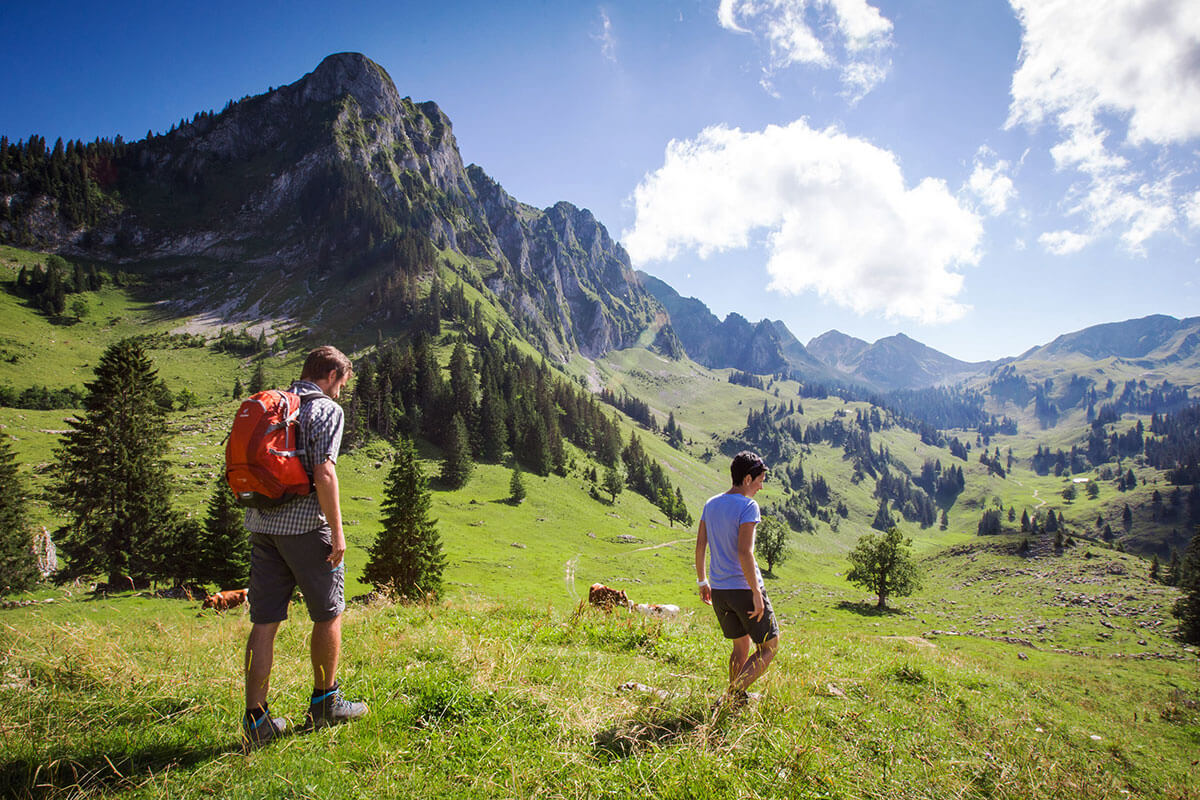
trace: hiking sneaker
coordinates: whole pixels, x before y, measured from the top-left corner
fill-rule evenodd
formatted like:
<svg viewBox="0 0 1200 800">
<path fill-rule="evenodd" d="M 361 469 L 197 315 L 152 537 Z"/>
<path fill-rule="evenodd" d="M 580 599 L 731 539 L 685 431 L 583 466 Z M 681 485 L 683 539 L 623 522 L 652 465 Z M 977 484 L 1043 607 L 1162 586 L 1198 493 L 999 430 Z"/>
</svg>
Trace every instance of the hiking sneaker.
<svg viewBox="0 0 1200 800">
<path fill-rule="evenodd" d="M 350 721 L 366 715 L 368 711 L 367 703 L 347 701 L 340 688 L 336 685 L 324 693 L 313 697 L 306 715 L 305 730 L 315 730 Z"/>
<path fill-rule="evenodd" d="M 285 720 L 281 718 L 272 718 L 268 711 L 256 720 L 248 713 L 244 714 L 242 725 L 242 740 L 244 749 L 251 750 L 262 746 L 282 736 L 286 726 Z"/>
</svg>

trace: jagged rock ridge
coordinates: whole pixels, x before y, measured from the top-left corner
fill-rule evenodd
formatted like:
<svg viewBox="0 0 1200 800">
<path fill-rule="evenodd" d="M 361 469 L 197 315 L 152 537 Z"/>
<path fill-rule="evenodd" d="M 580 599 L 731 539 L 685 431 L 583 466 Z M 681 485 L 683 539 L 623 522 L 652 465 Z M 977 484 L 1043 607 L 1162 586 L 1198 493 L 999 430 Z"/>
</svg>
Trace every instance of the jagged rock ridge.
<svg viewBox="0 0 1200 800">
<path fill-rule="evenodd" d="M 291 84 L 231 105 L 218 115 L 201 115 L 164 135 L 127 145 L 119 161 L 121 210 L 90 230 L 41 225 L 28 246 L 141 266 L 189 261 L 192 276 L 207 270 L 242 282 L 243 305 L 268 314 L 305 304 L 296 287 L 318 296 L 331 280 L 343 313 L 396 270 L 429 269 L 434 265 L 405 263 L 404 236 L 424 238 L 438 248 L 471 257 L 477 271 L 463 277 L 487 285 L 530 338 L 561 359 L 576 351 L 592 356 L 634 343 L 660 310 L 634 277 L 627 255 L 590 213 L 563 202 L 542 211 L 516 202 L 478 167 L 464 166 L 448 118 L 434 102 L 416 103 L 400 95 L 386 71 L 360 53 L 329 55 L 312 73 Z M 366 306 L 360 316 L 362 326 L 377 324 L 391 309 Z M 197 305 L 223 300 L 200 289 L 194 292 Z M 318 318 L 333 308 L 318 308 L 311 313 Z"/>
</svg>

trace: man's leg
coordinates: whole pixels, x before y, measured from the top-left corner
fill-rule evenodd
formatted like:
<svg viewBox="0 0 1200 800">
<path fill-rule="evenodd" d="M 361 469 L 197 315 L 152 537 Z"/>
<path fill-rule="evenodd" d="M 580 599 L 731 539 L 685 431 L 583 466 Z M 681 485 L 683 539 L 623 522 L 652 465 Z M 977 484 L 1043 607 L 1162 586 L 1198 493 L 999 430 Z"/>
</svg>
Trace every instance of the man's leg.
<svg viewBox="0 0 1200 800">
<path fill-rule="evenodd" d="M 314 675 L 314 691 L 322 691 L 330 689 L 336 682 L 336 676 L 340 654 L 342 614 L 333 619 L 323 622 L 314 622 L 310 647 L 312 664 Z"/>
<path fill-rule="evenodd" d="M 247 709 L 261 708 L 265 705 L 269 686 L 269 678 L 273 663 L 273 645 L 280 622 L 253 624 L 247 642 L 245 657 L 245 693 Z"/>
<path fill-rule="evenodd" d="M 731 681 L 730 688 L 731 692 L 741 691 L 746 689 L 765 672 L 777 652 L 779 641 L 778 637 L 774 637 L 757 646 L 755 653 L 745 660 L 739 672 Z M 749 642 L 748 635 L 745 641 Z"/>
<path fill-rule="evenodd" d="M 737 639 L 733 640 L 733 649 L 730 656 L 729 663 L 729 682 L 732 687 L 735 680 L 741 672 L 748 658 L 751 639 L 748 634 Z"/>
</svg>

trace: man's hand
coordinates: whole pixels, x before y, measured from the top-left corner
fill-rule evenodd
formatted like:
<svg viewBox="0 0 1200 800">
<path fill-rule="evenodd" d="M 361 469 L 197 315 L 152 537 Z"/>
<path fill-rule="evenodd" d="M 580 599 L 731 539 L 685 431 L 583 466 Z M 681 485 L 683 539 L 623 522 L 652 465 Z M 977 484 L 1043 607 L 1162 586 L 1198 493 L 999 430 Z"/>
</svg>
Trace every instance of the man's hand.
<svg viewBox="0 0 1200 800">
<path fill-rule="evenodd" d="M 331 544 L 332 548 L 330 553 L 326 560 L 333 565 L 334 570 L 341 564 L 346 550 L 346 543 L 343 531 L 339 531 L 331 535 Z"/>
<path fill-rule="evenodd" d="M 765 612 L 765 607 L 762 595 L 760 591 L 756 589 L 752 591 L 754 610 L 748 615 L 749 619 L 758 621 L 762 619 Z"/>
<path fill-rule="evenodd" d="M 706 604 L 712 606 L 712 591 L 710 586 L 706 583 L 699 586 L 699 591 L 700 599 Z"/>
</svg>

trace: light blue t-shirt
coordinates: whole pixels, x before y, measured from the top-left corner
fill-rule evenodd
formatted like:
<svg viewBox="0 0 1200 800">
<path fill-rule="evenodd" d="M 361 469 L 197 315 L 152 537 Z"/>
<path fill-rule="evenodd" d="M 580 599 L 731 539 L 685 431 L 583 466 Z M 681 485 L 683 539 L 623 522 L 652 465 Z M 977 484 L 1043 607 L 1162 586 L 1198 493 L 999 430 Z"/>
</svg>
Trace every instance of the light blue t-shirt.
<svg viewBox="0 0 1200 800">
<path fill-rule="evenodd" d="M 724 493 L 710 498 L 705 504 L 701 518 L 705 525 L 710 553 L 709 576 L 710 586 L 715 589 L 750 589 L 743 573 L 738 554 L 738 534 L 740 525 L 747 522 L 761 522 L 759 506 L 756 501 L 741 494 L 733 493 Z M 762 587 L 762 579 L 760 573 L 757 577 L 758 585 Z"/>
</svg>

